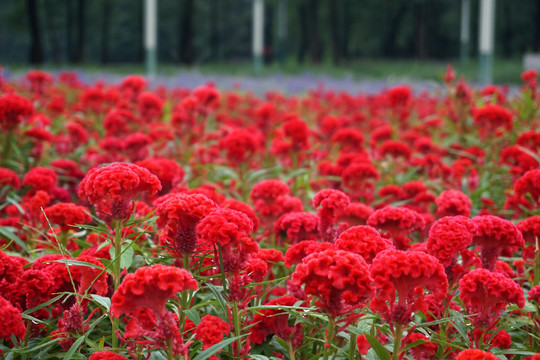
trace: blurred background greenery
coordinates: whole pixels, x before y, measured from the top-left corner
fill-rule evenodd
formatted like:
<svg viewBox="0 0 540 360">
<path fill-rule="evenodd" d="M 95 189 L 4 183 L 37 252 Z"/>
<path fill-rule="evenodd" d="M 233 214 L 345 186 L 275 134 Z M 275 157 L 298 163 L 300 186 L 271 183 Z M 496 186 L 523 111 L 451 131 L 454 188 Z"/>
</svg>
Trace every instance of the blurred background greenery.
<svg viewBox="0 0 540 360">
<path fill-rule="evenodd" d="M 337 76 L 348 75 L 374 77 L 408 76 L 425 79 L 434 79 L 440 76 L 449 62 L 453 62 L 459 73 L 473 79 L 479 67 L 476 63 L 479 1 L 471 0 L 471 32 L 470 61 L 459 64 L 461 0 L 286 0 L 286 42 L 280 43 L 278 39 L 278 0 L 265 0 L 264 74 L 275 73 L 322 72 Z M 15 70 L 30 67 L 104 69 L 120 72 L 144 72 L 143 21 L 143 0 L 1 0 L 0 5 L 0 64 Z M 159 70 L 162 74 L 184 68 L 193 68 L 209 73 L 245 74 L 251 72 L 252 49 L 252 0 L 158 0 L 158 52 Z M 499 82 L 516 82 L 523 68 L 522 55 L 528 52 L 540 52 L 540 0 L 496 0 L 494 81 Z"/>
</svg>

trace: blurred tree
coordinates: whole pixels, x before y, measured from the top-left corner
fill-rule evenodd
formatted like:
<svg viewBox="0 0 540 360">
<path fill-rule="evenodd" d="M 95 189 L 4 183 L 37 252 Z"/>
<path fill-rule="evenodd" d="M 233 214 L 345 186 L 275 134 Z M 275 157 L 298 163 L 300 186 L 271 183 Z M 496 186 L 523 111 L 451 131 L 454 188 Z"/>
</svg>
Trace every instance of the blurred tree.
<svg viewBox="0 0 540 360">
<path fill-rule="evenodd" d="M 42 64 L 44 60 L 44 56 L 43 49 L 42 39 L 39 26 L 38 5 L 38 0 L 27 0 L 27 9 L 30 31 L 30 36 L 31 40 L 30 45 L 30 64 Z"/>
<path fill-rule="evenodd" d="M 192 65 L 194 61 L 194 56 L 193 35 L 194 37 L 193 29 L 194 7 L 194 0 L 182 0 L 179 21 L 178 25 L 179 29 L 178 31 L 179 35 L 179 45 L 180 61 L 185 64 Z"/>
</svg>

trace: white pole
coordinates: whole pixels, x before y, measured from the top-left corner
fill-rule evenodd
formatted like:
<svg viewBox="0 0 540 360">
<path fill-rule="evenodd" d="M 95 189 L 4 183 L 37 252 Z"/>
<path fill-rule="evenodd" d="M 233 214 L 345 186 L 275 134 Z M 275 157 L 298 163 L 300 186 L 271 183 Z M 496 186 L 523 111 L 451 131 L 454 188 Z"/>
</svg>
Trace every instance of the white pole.
<svg viewBox="0 0 540 360">
<path fill-rule="evenodd" d="M 480 9 L 479 49 L 480 59 L 480 79 L 483 84 L 487 84 L 492 82 L 492 68 L 494 45 L 495 12 L 495 0 L 481 0 Z"/>
<path fill-rule="evenodd" d="M 462 0 L 462 4 L 461 9 L 462 9 L 461 16 L 461 31 L 460 38 L 461 42 L 460 55 L 462 62 L 467 62 L 469 54 L 470 32 L 470 0 Z"/>
<path fill-rule="evenodd" d="M 254 68 L 256 73 L 260 72 L 262 65 L 263 50 L 264 38 L 264 0 L 253 0 L 253 27 L 252 31 L 253 35 L 253 40 L 252 44 L 253 50 Z"/>
<path fill-rule="evenodd" d="M 157 58 L 157 0 L 144 0 L 145 6 L 144 26 L 145 32 L 145 40 L 146 62 L 147 77 L 153 78 L 156 72 Z"/>
</svg>

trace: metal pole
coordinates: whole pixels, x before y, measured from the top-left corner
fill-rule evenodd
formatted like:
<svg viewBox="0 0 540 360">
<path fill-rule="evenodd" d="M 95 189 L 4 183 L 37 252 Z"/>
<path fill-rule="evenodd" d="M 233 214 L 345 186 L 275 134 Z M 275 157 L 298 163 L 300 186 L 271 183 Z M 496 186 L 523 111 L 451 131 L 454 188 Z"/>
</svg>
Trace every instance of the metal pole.
<svg viewBox="0 0 540 360">
<path fill-rule="evenodd" d="M 287 0 L 279 0 L 278 5 L 278 44 L 279 48 L 278 53 L 278 59 L 280 64 L 284 65 L 286 58 L 286 48 L 287 26 Z"/>
<path fill-rule="evenodd" d="M 146 66 L 146 71 L 149 78 L 154 78 L 156 73 L 157 59 L 157 0 L 144 0 L 145 6 L 145 14 L 144 18 L 145 20 L 144 24 L 145 38 Z"/>
<path fill-rule="evenodd" d="M 264 0 L 253 0 L 253 31 L 252 29 L 253 37 L 253 45 L 252 43 L 253 51 L 253 56 L 254 70 L 257 74 L 261 72 L 263 61 L 263 55 L 264 33 Z"/>
<path fill-rule="evenodd" d="M 462 63 L 466 63 L 469 59 L 470 35 L 470 0 L 462 0 L 461 9 L 462 9 L 461 16 L 461 24 L 460 45 L 461 43 L 460 52 L 460 58 Z"/>
<path fill-rule="evenodd" d="M 495 11 L 495 0 L 481 0 L 480 9 L 480 39 L 479 44 L 480 66 L 479 70 L 481 83 L 485 85 L 492 83 L 494 39 Z"/>
</svg>

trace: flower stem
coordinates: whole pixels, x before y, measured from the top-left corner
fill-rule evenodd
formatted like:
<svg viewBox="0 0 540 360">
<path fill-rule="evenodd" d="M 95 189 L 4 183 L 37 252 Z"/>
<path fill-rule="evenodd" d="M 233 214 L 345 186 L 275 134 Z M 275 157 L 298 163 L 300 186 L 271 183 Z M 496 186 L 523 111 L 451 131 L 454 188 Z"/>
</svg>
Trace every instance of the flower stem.
<svg viewBox="0 0 540 360">
<path fill-rule="evenodd" d="M 401 344 L 403 329 L 401 324 L 396 324 L 394 330 L 394 344 L 392 360 L 399 360 L 400 350 L 401 348 Z"/>
<path fill-rule="evenodd" d="M 535 236 L 535 245 L 536 243 L 535 252 L 535 258 L 534 271 L 533 286 L 535 286 L 539 284 L 540 280 L 540 249 L 539 238 Z"/>
<path fill-rule="evenodd" d="M 291 339 L 288 339 L 287 341 L 289 357 L 289 360 L 295 360 L 295 354 Z"/>
<path fill-rule="evenodd" d="M 335 319 L 331 316 L 329 317 L 327 333 L 324 348 L 324 355 L 323 360 L 328 360 L 331 351 L 333 338 L 334 337 Z"/>
<path fill-rule="evenodd" d="M 119 220 L 115 220 L 114 258 L 113 270 L 114 280 L 114 291 L 118 288 L 120 281 L 121 263 L 120 259 L 122 250 L 122 222 Z M 113 349 L 118 349 L 118 340 L 117 331 L 119 328 L 119 319 L 111 317 L 112 327 L 112 345 Z"/>
<path fill-rule="evenodd" d="M 238 303 L 237 301 L 233 301 L 233 306 L 232 313 L 235 336 L 235 337 L 239 337 L 241 334 L 241 329 L 240 316 L 238 307 Z M 241 339 L 236 340 L 236 355 L 235 359 L 239 359 L 241 358 L 240 354 L 241 348 Z"/>
<path fill-rule="evenodd" d="M 349 346 L 349 350 L 348 359 L 350 360 L 354 360 L 356 355 L 357 347 L 356 341 L 357 337 L 356 334 L 355 334 L 351 332 L 350 335 Z"/>
<path fill-rule="evenodd" d="M 6 135 L 4 144 L 1 157 L 0 162 L 3 167 L 6 167 L 7 162 L 9 157 L 11 148 L 11 144 L 13 137 L 13 130 L 8 130 L 7 135 Z"/>
</svg>

